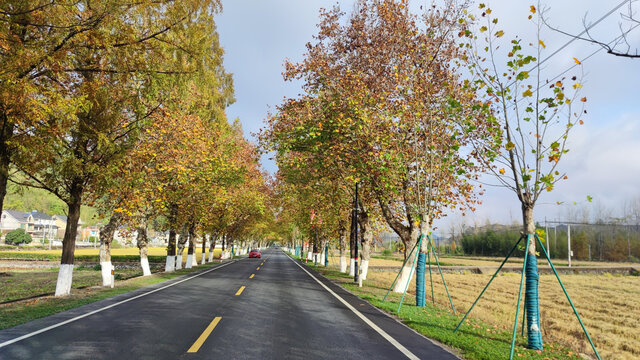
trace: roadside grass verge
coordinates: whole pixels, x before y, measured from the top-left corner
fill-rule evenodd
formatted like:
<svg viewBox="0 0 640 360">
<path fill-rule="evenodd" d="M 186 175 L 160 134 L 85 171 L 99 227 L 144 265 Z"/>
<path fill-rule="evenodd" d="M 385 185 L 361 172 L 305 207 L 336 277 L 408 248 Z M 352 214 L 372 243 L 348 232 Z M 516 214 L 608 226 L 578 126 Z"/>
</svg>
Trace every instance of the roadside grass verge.
<svg viewBox="0 0 640 360">
<path fill-rule="evenodd" d="M 127 280 L 116 282 L 115 288 L 90 287 L 82 289 L 75 289 L 72 294 L 66 297 L 55 297 L 51 296 L 41 297 L 35 299 L 0 305 L 0 330 L 12 327 L 37 319 L 75 308 L 120 294 L 132 291 L 147 286 L 172 279 L 176 277 L 207 268 L 218 263 L 209 263 L 189 269 L 183 269 L 170 273 L 156 273 L 146 277 L 135 277 Z M 74 271 L 74 287 L 76 284 L 77 276 L 86 271 Z M 100 277 L 100 272 L 96 272 L 98 277 Z"/>
<path fill-rule="evenodd" d="M 386 301 L 381 302 L 388 288 L 375 284 L 364 284 L 362 288 L 353 283 L 353 278 L 334 269 L 321 266 L 315 266 L 310 262 L 307 266 L 317 271 L 356 295 L 382 310 L 396 317 L 411 328 L 428 337 L 444 344 L 456 350 L 463 358 L 473 360 L 485 360 L 508 359 L 511 342 L 511 332 L 477 319 L 468 318 L 458 332 L 454 334 L 453 330 L 462 318 L 462 314 L 455 315 L 447 308 L 427 302 L 426 306 L 422 308 L 416 307 L 414 295 L 407 293 L 404 300 L 400 313 L 396 313 L 402 294 L 390 293 Z M 526 349 L 526 338 L 521 336 L 519 323 L 514 358 L 523 359 L 583 359 L 580 355 L 568 348 L 559 344 L 546 342 L 543 352 Z"/>
<path fill-rule="evenodd" d="M 14 251 L 0 251 L 0 259 L 18 259 L 33 260 L 56 261 L 60 261 L 61 257 L 61 250 L 16 250 Z M 121 249 L 111 249 L 111 262 L 139 262 L 140 258 L 138 248 L 125 248 Z M 80 262 L 99 262 L 99 249 L 76 249 L 74 257 L 75 261 Z M 150 263 L 164 263 L 166 259 L 166 248 L 148 248 L 148 258 Z M 201 260 L 201 247 L 194 250 L 199 263 Z M 214 249 L 214 258 L 219 258 L 222 249 Z M 186 261 L 187 253 L 186 248 L 183 254 L 183 261 Z M 208 251 L 205 256 L 208 256 Z"/>
<path fill-rule="evenodd" d="M 20 269 L 5 271 L 0 271 L 0 304 L 39 296 L 54 295 L 58 273 L 58 268 L 52 269 Z M 99 265 L 96 268 L 74 267 L 72 289 L 82 289 L 88 287 L 101 285 L 102 279 Z M 142 271 L 134 269 L 117 269 L 115 275 L 116 280 L 125 280 L 142 275 Z"/>
</svg>

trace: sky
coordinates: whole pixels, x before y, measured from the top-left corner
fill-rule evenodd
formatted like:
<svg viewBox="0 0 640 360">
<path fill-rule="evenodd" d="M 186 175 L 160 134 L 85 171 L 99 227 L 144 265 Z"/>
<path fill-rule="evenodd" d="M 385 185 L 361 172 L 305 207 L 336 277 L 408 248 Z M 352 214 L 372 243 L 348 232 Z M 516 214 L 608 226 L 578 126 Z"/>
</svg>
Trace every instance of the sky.
<svg viewBox="0 0 640 360">
<path fill-rule="evenodd" d="M 569 137 L 570 152 L 561 159 L 561 167 L 568 175 L 568 180 L 561 182 L 552 192 L 541 195 L 534 216 L 537 221 L 552 220 L 578 220 L 575 214 L 588 213 L 592 218 L 600 213 L 618 217 L 624 203 L 640 197 L 640 74 L 640 60 L 613 56 L 601 51 L 583 62 L 584 76 L 582 95 L 588 98 L 584 125 L 574 128 Z M 354 1 L 304 0 L 223 0 L 223 12 L 216 17 L 221 44 L 225 51 L 224 65 L 227 71 L 233 74 L 236 102 L 227 109 L 229 119 L 239 118 L 248 138 L 254 140 L 268 113 L 287 97 L 296 97 L 301 91 L 301 83 L 284 82 L 282 76 L 284 60 L 297 62 L 303 59 L 306 43 L 313 41 L 320 8 L 328 8 L 338 4 L 348 13 L 353 7 Z M 503 0 L 483 2 L 492 9 L 507 37 L 519 36 L 525 38 L 531 37 L 533 28 L 527 20 L 529 5 L 535 5 L 540 9 L 547 8 L 546 16 L 550 23 L 570 33 L 579 33 L 584 29 L 583 21 L 594 22 L 618 5 L 620 1 L 571 0 L 542 3 Z M 470 225 L 491 222 L 510 223 L 521 220 L 519 203 L 514 193 L 502 188 L 488 187 L 476 212 L 462 217 L 460 213 L 453 213 L 434 224 L 441 231 L 463 222 Z M 581 41 L 576 41 L 549 59 L 542 69 L 551 76 L 561 73 L 573 64 L 573 58 L 584 59 L 597 50 L 599 46 Z M 592 28 L 591 33 L 598 40 L 609 41 L 620 35 L 619 24 L 627 24 L 619 14 L 627 11 L 626 5 Z M 542 35 L 546 46 L 546 53 L 551 54 L 571 39 L 545 28 Z M 640 26 L 630 33 L 628 39 L 633 48 L 640 48 Z M 263 167 L 272 174 L 277 171 L 276 164 L 265 155 L 262 160 Z M 420 7 L 432 1 L 410 1 L 411 10 L 418 12 Z M 640 2 L 634 4 L 634 11 L 640 12 Z M 593 202 L 586 202 L 586 196 L 592 196 Z"/>
</svg>

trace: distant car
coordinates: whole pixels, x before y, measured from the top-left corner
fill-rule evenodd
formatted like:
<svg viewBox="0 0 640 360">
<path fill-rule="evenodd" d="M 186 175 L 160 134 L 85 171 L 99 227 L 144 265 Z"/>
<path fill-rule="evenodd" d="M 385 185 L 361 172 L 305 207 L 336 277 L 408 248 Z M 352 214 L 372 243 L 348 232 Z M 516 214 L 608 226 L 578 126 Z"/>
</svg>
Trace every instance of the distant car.
<svg viewBox="0 0 640 360">
<path fill-rule="evenodd" d="M 249 258 L 261 258 L 261 253 L 260 251 L 256 249 L 252 249 L 249 253 Z"/>
</svg>

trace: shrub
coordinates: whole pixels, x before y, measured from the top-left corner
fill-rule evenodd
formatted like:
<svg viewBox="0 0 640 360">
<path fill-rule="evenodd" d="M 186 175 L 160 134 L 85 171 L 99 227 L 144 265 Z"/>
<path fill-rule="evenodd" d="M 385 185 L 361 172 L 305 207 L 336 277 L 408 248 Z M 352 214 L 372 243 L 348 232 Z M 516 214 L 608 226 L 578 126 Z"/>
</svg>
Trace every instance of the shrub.
<svg viewBox="0 0 640 360">
<path fill-rule="evenodd" d="M 24 229 L 18 229 L 11 231 L 7 234 L 4 241 L 8 244 L 12 244 L 16 245 L 23 244 L 29 244 L 32 240 L 31 235 L 27 233 L 26 233 Z"/>
</svg>

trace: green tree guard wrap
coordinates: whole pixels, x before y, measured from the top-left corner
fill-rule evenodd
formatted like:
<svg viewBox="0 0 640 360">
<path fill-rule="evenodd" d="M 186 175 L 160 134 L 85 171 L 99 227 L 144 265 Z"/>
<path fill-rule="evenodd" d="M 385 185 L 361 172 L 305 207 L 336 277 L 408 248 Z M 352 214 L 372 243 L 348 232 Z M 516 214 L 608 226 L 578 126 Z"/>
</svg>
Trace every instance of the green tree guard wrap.
<svg viewBox="0 0 640 360">
<path fill-rule="evenodd" d="M 325 246 L 325 267 L 328 267 L 329 263 L 329 251 L 328 246 Z"/>
<path fill-rule="evenodd" d="M 426 254 L 419 252 L 418 255 L 417 265 L 416 272 L 416 305 L 419 307 L 425 307 L 425 274 Z"/>
<path fill-rule="evenodd" d="M 530 349 L 542 350 L 543 348 L 542 338 L 540 328 L 539 303 L 538 289 L 539 281 L 539 277 L 537 265 L 537 259 L 535 255 L 531 255 L 527 258 L 526 271 L 525 309 L 527 321 L 528 347 Z"/>
</svg>

